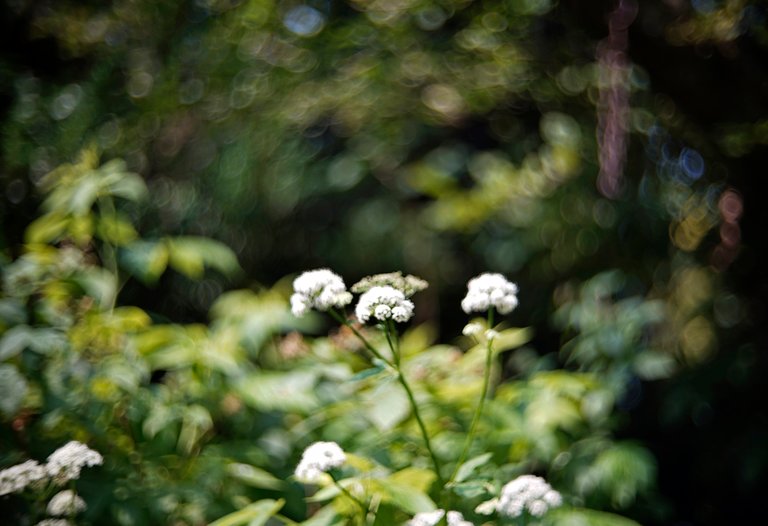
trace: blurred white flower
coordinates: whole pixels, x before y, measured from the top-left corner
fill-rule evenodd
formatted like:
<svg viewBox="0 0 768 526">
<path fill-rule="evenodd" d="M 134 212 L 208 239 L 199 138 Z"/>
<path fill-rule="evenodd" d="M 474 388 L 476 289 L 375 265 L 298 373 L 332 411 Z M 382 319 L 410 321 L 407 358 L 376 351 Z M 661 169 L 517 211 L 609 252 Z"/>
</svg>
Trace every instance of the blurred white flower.
<svg viewBox="0 0 768 526">
<path fill-rule="evenodd" d="M 500 333 L 495 330 L 491 329 L 490 329 L 485 332 L 485 336 L 488 341 L 492 341 L 498 338 Z"/>
<path fill-rule="evenodd" d="M 86 505 L 83 499 L 78 496 L 73 490 L 63 490 L 52 497 L 48 504 L 47 509 L 48 514 L 52 516 L 70 516 L 78 513 L 86 509 Z"/>
<path fill-rule="evenodd" d="M 48 474 L 44 466 L 33 460 L 29 460 L 22 463 L 0 471 L 0 496 L 12 493 L 23 491 L 27 486 L 44 483 L 48 478 Z"/>
<path fill-rule="evenodd" d="M 321 442 L 314 443 L 305 449 L 301 459 L 295 470 L 295 478 L 301 482 L 308 483 L 317 483 L 321 478 L 322 474 L 333 468 L 342 466 L 346 461 L 346 456 L 344 452 L 338 444 L 334 442 Z"/>
<path fill-rule="evenodd" d="M 562 496 L 549 485 L 543 478 L 531 475 L 522 475 L 503 486 L 495 508 L 502 515 L 510 517 L 520 517 L 526 509 L 532 516 L 541 517 L 550 509 L 560 506 L 562 502 Z"/>
<path fill-rule="evenodd" d="M 406 526 L 435 526 L 447 513 L 442 509 L 438 509 L 430 512 L 424 512 L 416 514 L 411 520 L 406 523 Z M 448 526 L 474 526 L 468 521 L 466 521 L 461 513 L 456 511 L 448 511 L 446 517 Z"/>
<path fill-rule="evenodd" d="M 71 522 L 65 519 L 45 519 L 35 524 L 35 526 L 73 526 Z"/>
<path fill-rule="evenodd" d="M 483 326 L 479 323 L 473 322 L 468 324 L 463 328 L 462 333 L 466 336 L 476 336 L 483 332 Z"/>
<path fill-rule="evenodd" d="M 293 281 L 294 294 L 290 298 L 292 313 L 298 317 L 302 317 L 314 308 L 320 311 L 326 311 L 333 307 L 342 307 L 352 302 L 352 295 L 347 290 L 342 278 L 328 269 L 320 269 L 304 272 Z"/>
<path fill-rule="evenodd" d="M 517 285 L 507 280 L 503 275 L 496 273 L 485 273 L 470 280 L 467 285 L 469 291 L 461 303 L 462 309 L 468 314 L 472 312 L 486 312 L 492 305 L 500 314 L 509 314 L 518 304 L 517 294 L 518 290 Z"/>
<path fill-rule="evenodd" d="M 380 321 L 384 321 L 390 318 L 398 322 L 404 322 L 409 320 L 413 316 L 414 310 L 414 306 L 413 302 L 407 299 L 402 291 L 396 289 L 390 286 L 374 286 L 361 295 L 355 310 L 356 315 L 359 320 L 364 323 L 373 317 Z"/>
<path fill-rule="evenodd" d="M 55 451 L 48 457 L 48 461 L 45 467 L 46 472 L 53 480 L 54 484 L 61 485 L 70 480 L 78 479 L 83 467 L 88 467 L 103 464 L 103 458 L 99 453 L 76 441 L 71 441 Z"/>
</svg>

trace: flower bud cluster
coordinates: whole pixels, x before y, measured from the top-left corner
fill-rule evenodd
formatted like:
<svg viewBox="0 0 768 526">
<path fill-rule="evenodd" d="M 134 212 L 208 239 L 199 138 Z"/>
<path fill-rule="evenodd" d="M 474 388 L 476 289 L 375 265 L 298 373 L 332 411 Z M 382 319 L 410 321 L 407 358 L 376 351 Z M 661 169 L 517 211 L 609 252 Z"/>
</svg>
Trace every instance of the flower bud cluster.
<svg viewBox="0 0 768 526">
<path fill-rule="evenodd" d="M 500 314 L 507 314 L 516 308 L 518 304 L 517 294 L 518 290 L 517 285 L 507 280 L 503 275 L 496 273 L 485 273 L 470 280 L 467 285 L 469 291 L 461 303 L 462 309 L 468 314 L 472 312 L 484 312 L 493 306 Z"/>
<path fill-rule="evenodd" d="M 321 441 L 314 443 L 306 448 L 299 463 L 296 468 L 294 474 L 297 480 L 306 483 L 315 483 L 320 481 L 322 474 L 333 468 L 340 467 L 346 463 L 346 455 L 340 446 L 334 442 L 325 442 Z"/>
<path fill-rule="evenodd" d="M 333 307 L 342 307 L 352 302 L 352 295 L 347 290 L 342 278 L 328 269 L 319 269 L 305 272 L 295 279 L 293 283 L 294 293 L 290 299 L 293 314 L 298 317 L 304 316 L 313 308 L 323 312 Z"/>
<path fill-rule="evenodd" d="M 22 491 L 28 486 L 43 485 L 48 479 L 48 475 L 44 466 L 33 460 L 29 460 L 22 463 L 0 471 L 0 496 L 8 494 Z"/>
<path fill-rule="evenodd" d="M 447 513 L 442 509 L 438 509 L 430 512 L 424 512 L 416 514 L 411 520 L 407 522 L 405 526 L 436 526 L 442 518 L 446 515 L 447 526 L 473 526 L 471 522 L 464 520 L 462 513 L 455 511 L 448 511 Z"/>
<path fill-rule="evenodd" d="M 542 517 L 548 510 L 562 505 L 562 496 L 547 483 L 543 478 L 532 475 L 522 475 L 503 486 L 496 505 L 496 509 L 499 514 L 513 518 L 521 516 L 525 511 L 536 517 Z"/>
<path fill-rule="evenodd" d="M 54 483 L 58 485 L 62 485 L 70 480 L 78 479 L 83 467 L 90 467 L 103 464 L 103 458 L 99 453 L 76 441 L 71 441 L 55 451 L 48 457 L 48 461 L 45 467 L 47 473 Z"/>
<path fill-rule="evenodd" d="M 390 286 L 376 286 L 363 293 L 360 298 L 355 310 L 356 316 L 361 322 L 365 323 L 372 317 L 380 321 L 386 321 L 388 318 L 398 322 L 404 322 L 409 320 L 413 316 L 414 310 L 414 303 L 406 298 L 404 293 Z"/>
<path fill-rule="evenodd" d="M 86 509 L 86 505 L 83 499 L 78 496 L 73 490 L 63 490 L 52 497 L 47 506 L 47 511 L 50 516 L 72 516 Z"/>
</svg>

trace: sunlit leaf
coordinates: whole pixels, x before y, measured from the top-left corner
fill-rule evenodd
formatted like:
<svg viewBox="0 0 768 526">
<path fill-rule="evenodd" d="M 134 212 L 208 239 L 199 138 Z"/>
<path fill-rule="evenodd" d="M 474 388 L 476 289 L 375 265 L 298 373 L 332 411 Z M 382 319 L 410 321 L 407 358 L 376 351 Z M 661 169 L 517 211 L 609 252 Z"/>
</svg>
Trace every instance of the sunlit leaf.
<svg viewBox="0 0 768 526">
<path fill-rule="evenodd" d="M 210 523 L 209 526 L 237 526 L 241 525 L 256 526 L 263 526 L 272 517 L 281 510 L 285 503 L 283 499 L 278 500 L 268 499 L 264 499 L 251 504 L 242 509 L 232 513 Z"/>
</svg>

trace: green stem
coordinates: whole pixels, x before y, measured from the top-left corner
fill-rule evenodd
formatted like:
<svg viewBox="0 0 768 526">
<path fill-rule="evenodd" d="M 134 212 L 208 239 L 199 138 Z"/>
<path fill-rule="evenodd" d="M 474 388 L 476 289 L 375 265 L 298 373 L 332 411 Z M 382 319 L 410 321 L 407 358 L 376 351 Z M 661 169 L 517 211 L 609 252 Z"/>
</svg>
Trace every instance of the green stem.
<svg viewBox="0 0 768 526">
<path fill-rule="evenodd" d="M 419 408 L 412 390 L 405 377 L 400 367 L 400 356 L 398 350 L 392 341 L 390 330 L 394 330 L 393 322 L 390 320 L 384 325 L 387 340 L 394 357 L 398 379 L 405 391 L 413 411 L 416 420 L 435 470 L 435 472 L 438 482 L 441 487 L 445 486 L 445 482 L 441 474 L 441 467 L 433 448 L 425 425 L 420 413 Z"/>
<path fill-rule="evenodd" d="M 487 397 L 490 383 L 490 374 L 492 365 L 493 349 L 493 340 L 488 338 L 482 388 L 480 398 L 471 422 L 469 430 L 461 453 L 451 476 L 449 480 L 449 484 L 454 481 L 462 464 L 465 461 L 473 442 L 477 427 L 483 411 L 485 402 Z M 493 307 L 489 307 L 487 322 L 488 326 L 488 330 L 492 330 L 493 325 L 494 311 Z"/>
<path fill-rule="evenodd" d="M 356 504 L 360 509 L 362 513 L 362 524 L 365 524 L 367 518 L 368 512 L 368 508 L 366 504 L 365 504 L 345 488 L 331 475 L 334 484 L 342 493 Z"/>
<path fill-rule="evenodd" d="M 350 329 L 353 333 L 375 357 L 382 361 L 391 367 L 394 365 L 388 360 L 374 347 L 370 343 L 354 326 L 346 317 L 341 315 L 336 309 L 331 308 L 328 311 L 331 316 L 340 323 Z"/>
</svg>

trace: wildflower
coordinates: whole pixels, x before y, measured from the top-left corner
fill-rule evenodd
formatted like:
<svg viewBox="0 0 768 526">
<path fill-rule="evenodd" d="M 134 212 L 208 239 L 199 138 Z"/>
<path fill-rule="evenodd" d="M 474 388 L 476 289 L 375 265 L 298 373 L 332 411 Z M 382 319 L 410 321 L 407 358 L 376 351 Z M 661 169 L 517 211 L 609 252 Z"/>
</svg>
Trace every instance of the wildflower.
<svg viewBox="0 0 768 526">
<path fill-rule="evenodd" d="M 562 496 L 549 485 L 543 478 L 531 475 L 523 475 L 504 485 L 496 505 L 496 510 L 502 515 L 515 518 L 522 515 L 525 510 L 533 516 L 541 517 L 550 509 L 560 506 L 562 502 Z"/>
<path fill-rule="evenodd" d="M 323 312 L 333 307 L 342 307 L 352 302 L 352 295 L 347 290 L 342 278 L 328 269 L 320 269 L 304 272 L 293 281 L 294 293 L 290 298 L 292 313 L 298 317 L 302 317 L 313 308 Z"/>
<path fill-rule="evenodd" d="M 449 511 L 446 513 L 443 509 L 440 509 L 429 512 L 424 512 L 416 514 L 411 520 L 406 523 L 406 526 L 435 526 L 445 515 L 446 517 L 448 526 L 474 526 L 468 521 L 466 521 L 461 513 L 456 511 Z"/>
<path fill-rule="evenodd" d="M 63 519 L 45 519 L 35 524 L 35 526 L 72 526 L 72 523 L 70 521 Z"/>
<path fill-rule="evenodd" d="M 417 292 L 428 288 L 428 282 L 411 274 L 403 277 L 401 271 L 396 272 L 380 274 L 365 277 L 351 287 L 352 292 L 357 293 L 364 293 L 376 286 L 390 286 L 402 292 L 408 299 Z"/>
<path fill-rule="evenodd" d="M 28 486 L 33 485 L 42 484 L 48 479 L 48 475 L 44 466 L 33 460 L 29 460 L 25 462 L 0 471 L 0 496 L 8 494 L 22 491 Z"/>
<path fill-rule="evenodd" d="M 346 456 L 344 452 L 338 444 L 334 442 L 324 442 L 316 442 L 306 448 L 298 465 L 295 471 L 295 476 L 297 480 L 307 483 L 316 483 L 321 479 L 321 475 L 331 469 L 339 467 L 345 464 L 346 460 Z"/>
<path fill-rule="evenodd" d="M 83 499 L 78 496 L 73 490 L 63 490 L 52 497 L 47 506 L 47 511 L 50 516 L 70 516 L 85 510 L 86 509 L 86 505 Z"/>
<path fill-rule="evenodd" d="M 488 341 L 492 341 L 498 338 L 500 334 L 496 330 L 490 329 L 485 332 L 485 336 Z"/>
<path fill-rule="evenodd" d="M 518 289 L 517 285 L 507 280 L 503 275 L 496 273 L 485 273 L 472 279 L 468 283 L 468 291 L 461 303 L 462 308 L 466 313 L 487 311 L 491 307 L 495 307 L 500 314 L 508 314 L 519 304 L 516 296 Z"/>
<path fill-rule="evenodd" d="M 68 481 L 79 478 L 81 470 L 84 466 L 89 467 L 102 464 L 103 458 L 99 453 L 76 441 L 71 441 L 58 449 L 48 457 L 48 462 L 45 467 L 46 472 L 53 480 L 55 484 L 61 485 Z"/>
<path fill-rule="evenodd" d="M 361 295 L 355 310 L 357 318 L 363 323 L 369 320 L 372 316 L 380 321 L 384 321 L 390 318 L 398 322 L 404 322 L 408 320 L 413 316 L 414 310 L 414 306 L 413 302 L 407 299 L 402 291 L 396 289 L 390 286 L 375 286 L 370 289 Z"/>
</svg>

